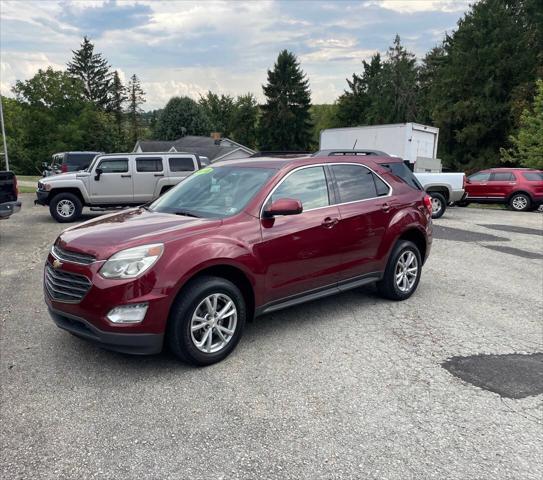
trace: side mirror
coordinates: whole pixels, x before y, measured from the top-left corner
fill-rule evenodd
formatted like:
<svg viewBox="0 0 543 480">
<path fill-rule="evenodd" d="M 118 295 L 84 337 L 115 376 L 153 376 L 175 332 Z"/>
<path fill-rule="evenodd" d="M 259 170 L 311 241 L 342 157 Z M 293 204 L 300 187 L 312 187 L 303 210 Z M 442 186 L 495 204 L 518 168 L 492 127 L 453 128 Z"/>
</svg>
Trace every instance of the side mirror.
<svg viewBox="0 0 543 480">
<path fill-rule="evenodd" d="M 100 168 L 96 168 L 95 172 L 96 174 L 94 178 L 97 181 L 101 180 L 100 179 L 101 174 L 102 176 L 103 170 Z"/>
<path fill-rule="evenodd" d="M 272 203 L 269 207 L 265 209 L 263 213 L 265 217 L 273 217 L 279 215 L 294 215 L 302 213 L 303 207 L 301 201 L 289 198 L 280 198 Z"/>
</svg>

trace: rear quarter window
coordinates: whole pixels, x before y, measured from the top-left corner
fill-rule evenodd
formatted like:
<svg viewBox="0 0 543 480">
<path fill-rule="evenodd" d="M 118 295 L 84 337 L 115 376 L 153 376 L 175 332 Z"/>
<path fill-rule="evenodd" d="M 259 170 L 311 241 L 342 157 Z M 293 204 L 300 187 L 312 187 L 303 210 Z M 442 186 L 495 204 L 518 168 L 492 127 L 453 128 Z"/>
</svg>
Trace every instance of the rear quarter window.
<svg viewBox="0 0 543 480">
<path fill-rule="evenodd" d="M 195 167 L 194 166 L 194 162 L 193 158 L 189 157 L 169 157 L 169 163 L 170 171 L 175 172 L 194 171 Z"/>
<path fill-rule="evenodd" d="M 525 179 L 529 181 L 543 181 L 543 172 L 524 172 L 522 174 Z"/>
<path fill-rule="evenodd" d="M 390 171 L 394 175 L 399 178 L 413 188 L 417 190 L 423 190 L 423 188 L 419 182 L 409 168 L 402 162 L 395 162 L 393 163 L 389 163 L 381 164 L 381 168 L 382 167 Z"/>
</svg>

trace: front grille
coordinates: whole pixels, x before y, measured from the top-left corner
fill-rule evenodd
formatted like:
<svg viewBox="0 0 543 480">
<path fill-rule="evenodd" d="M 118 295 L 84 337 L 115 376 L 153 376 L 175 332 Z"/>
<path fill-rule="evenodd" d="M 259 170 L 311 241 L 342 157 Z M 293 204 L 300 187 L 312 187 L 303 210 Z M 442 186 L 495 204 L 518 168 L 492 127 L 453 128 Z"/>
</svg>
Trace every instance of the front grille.
<svg viewBox="0 0 543 480">
<path fill-rule="evenodd" d="M 79 253 L 63 249 L 57 245 L 52 246 L 52 254 L 60 260 L 66 262 L 76 263 L 88 265 L 95 261 L 95 257 L 91 255 L 87 254 Z"/>
<path fill-rule="evenodd" d="M 45 267 L 45 274 L 44 281 L 47 292 L 52 299 L 59 301 L 70 303 L 79 303 L 91 287 L 91 283 L 88 278 L 82 275 L 70 273 L 62 270 L 54 269 L 48 262 Z"/>
</svg>

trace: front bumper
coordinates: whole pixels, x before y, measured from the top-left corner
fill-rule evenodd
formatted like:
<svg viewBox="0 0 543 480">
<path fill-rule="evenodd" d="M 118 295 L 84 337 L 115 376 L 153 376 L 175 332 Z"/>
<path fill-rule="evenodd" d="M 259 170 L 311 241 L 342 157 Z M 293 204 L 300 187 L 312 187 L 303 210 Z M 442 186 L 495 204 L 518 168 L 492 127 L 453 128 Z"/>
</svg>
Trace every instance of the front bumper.
<svg viewBox="0 0 543 480">
<path fill-rule="evenodd" d="M 0 203 L 0 218 L 2 219 L 10 217 L 11 215 L 20 211 L 21 207 L 21 202 L 19 201 L 14 201 L 10 202 Z"/>
<path fill-rule="evenodd" d="M 158 353 L 162 350 L 164 334 L 134 333 L 115 333 L 102 331 L 84 319 L 70 314 L 49 308 L 49 313 L 57 326 L 79 337 L 93 342 L 102 348 L 123 353 L 142 355 L 149 355 Z"/>
<path fill-rule="evenodd" d="M 49 193 L 50 192 L 40 190 L 36 190 L 36 195 L 37 197 L 33 204 L 48 205 Z"/>
</svg>

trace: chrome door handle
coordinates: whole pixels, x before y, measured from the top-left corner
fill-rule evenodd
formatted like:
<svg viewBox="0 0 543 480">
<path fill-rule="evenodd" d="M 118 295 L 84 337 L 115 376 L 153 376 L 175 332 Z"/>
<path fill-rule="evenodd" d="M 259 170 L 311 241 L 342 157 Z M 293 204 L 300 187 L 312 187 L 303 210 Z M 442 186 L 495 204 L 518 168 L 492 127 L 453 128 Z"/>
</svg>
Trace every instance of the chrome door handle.
<svg viewBox="0 0 543 480">
<path fill-rule="evenodd" d="M 338 222 L 339 221 L 338 218 L 327 217 L 322 221 L 321 225 L 325 227 L 326 228 L 331 228 L 335 226 Z"/>
</svg>

